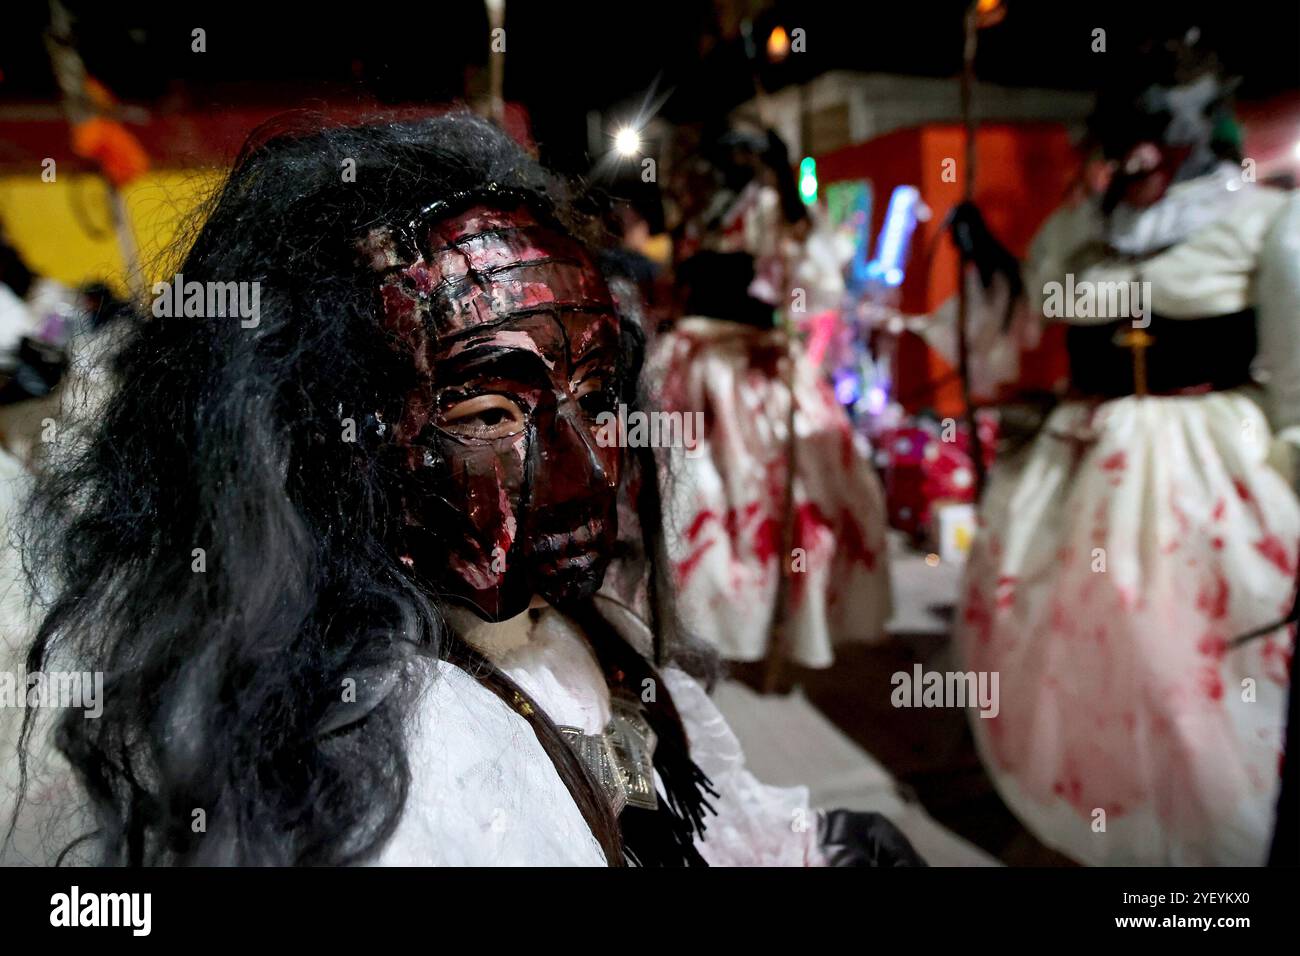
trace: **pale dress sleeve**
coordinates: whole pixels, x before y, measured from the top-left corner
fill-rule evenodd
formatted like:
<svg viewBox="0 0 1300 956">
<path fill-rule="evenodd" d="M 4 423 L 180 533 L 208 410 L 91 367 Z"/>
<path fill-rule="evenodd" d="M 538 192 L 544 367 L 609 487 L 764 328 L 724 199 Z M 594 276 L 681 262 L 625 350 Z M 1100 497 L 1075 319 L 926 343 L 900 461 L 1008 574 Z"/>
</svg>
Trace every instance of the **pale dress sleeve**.
<svg viewBox="0 0 1300 956">
<path fill-rule="evenodd" d="M 1260 253 L 1256 282 L 1257 322 L 1260 360 L 1268 374 L 1265 409 L 1276 435 L 1273 459 L 1282 467 L 1294 484 L 1300 476 L 1300 391 L 1300 193 L 1290 197 L 1266 235 Z"/>
<path fill-rule="evenodd" d="M 687 732 L 692 758 L 710 779 L 719 797 L 709 799 L 717 814 L 705 816 L 706 832 L 696 846 L 710 866 L 820 866 L 826 863 L 818 845 L 819 815 L 809 804 L 809 791 L 804 787 L 775 787 L 761 783 L 747 768 L 739 741 L 702 686 L 687 674 L 676 668 L 665 668 L 661 674 Z"/>
</svg>

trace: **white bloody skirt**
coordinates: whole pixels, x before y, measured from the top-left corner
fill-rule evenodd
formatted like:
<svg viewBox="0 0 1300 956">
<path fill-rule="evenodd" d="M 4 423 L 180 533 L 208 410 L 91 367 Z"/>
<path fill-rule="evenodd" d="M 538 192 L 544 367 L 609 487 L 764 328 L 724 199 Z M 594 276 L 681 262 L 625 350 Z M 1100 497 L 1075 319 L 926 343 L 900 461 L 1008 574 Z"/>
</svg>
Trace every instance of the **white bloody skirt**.
<svg viewBox="0 0 1300 956">
<path fill-rule="evenodd" d="M 1287 627 L 1233 649 L 1231 639 L 1284 617 L 1292 605 L 1300 528 L 1300 506 L 1286 479 L 1268 463 L 1270 431 L 1258 406 L 1241 392 L 1196 396 L 1125 398 L 1094 405 L 1073 402 L 1058 406 L 1027 451 L 993 469 L 958 614 L 956 636 L 965 668 L 1000 672 L 1000 710 L 995 718 L 970 717 L 985 764 L 1007 804 L 1042 841 L 1081 862 L 1099 865 L 1258 865 L 1265 861 L 1275 816 L 1293 634 Z"/>
<path fill-rule="evenodd" d="M 808 667 L 829 667 L 837 643 L 880 639 L 891 610 L 885 535 L 886 523 L 883 489 L 834 394 L 812 362 L 797 360 L 794 380 L 795 426 L 792 554 L 782 553 L 783 519 L 787 476 L 789 389 L 782 376 L 784 336 L 721 320 L 687 317 L 658 340 L 653 364 L 661 386 L 660 405 L 669 410 L 703 414 L 703 435 L 696 450 L 674 449 L 665 478 L 665 521 L 681 616 L 688 629 L 732 661 L 751 662 L 767 657 L 784 561 L 791 569 L 784 649 L 787 659 Z"/>
</svg>

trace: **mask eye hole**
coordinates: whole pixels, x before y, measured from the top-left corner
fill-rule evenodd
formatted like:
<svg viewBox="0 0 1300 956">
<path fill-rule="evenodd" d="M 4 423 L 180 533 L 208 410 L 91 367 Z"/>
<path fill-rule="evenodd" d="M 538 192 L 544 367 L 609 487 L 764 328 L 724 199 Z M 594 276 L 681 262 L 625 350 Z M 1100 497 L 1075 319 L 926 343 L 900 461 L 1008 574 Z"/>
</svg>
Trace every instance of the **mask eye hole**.
<svg viewBox="0 0 1300 956">
<path fill-rule="evenodd" d="M 591 374 L 574 386 L 573 395 L 585 413 L 593 417 L 605 411 L 614 411 L 616 404 L 616 399 L 612 385 L 603 374 Z"/>
<path fill-rule="evenodd" d="M 508 396 L 496 394 L 484 394 L 454 402 L 442 410 L 437 423 L 444 431 L 458 437 L 485 440 L 493 440 L 515 436 L 523 432 L 526 422 L 526 416 L 518 404 Z"/>
</svg>

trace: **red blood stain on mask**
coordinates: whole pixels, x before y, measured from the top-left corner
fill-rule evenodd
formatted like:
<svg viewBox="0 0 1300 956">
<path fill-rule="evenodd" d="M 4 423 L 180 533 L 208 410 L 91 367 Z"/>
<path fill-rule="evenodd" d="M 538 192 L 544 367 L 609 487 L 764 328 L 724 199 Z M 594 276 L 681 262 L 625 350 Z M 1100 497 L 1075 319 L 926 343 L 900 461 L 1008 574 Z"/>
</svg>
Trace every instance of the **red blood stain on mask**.
<svg viewBox="0 0 1300 956">
<path fill-rule="evenodd" d="M 419 383 L 406 394 L 390 442 L 400 451 L 401 551 L 411 557 L 416 573 L 445 596 L 469 606 L 486 619 L 503 620 L 522 612 L 537 594 L 556 605 L 588 598 L 600 585 L 617 536 L 616 492 L 621 472 L 620 448 L 601 444 L 598 415 L 615 407 L 619 320 L 598 269 L 579 243 L 524 210 L 477 207 L 454 217 L 411 225 L 405 253 L 372 235 L 373 262 L 384 267 L 379 296 L 384 326 L 414 366 Z"/>
</svg>

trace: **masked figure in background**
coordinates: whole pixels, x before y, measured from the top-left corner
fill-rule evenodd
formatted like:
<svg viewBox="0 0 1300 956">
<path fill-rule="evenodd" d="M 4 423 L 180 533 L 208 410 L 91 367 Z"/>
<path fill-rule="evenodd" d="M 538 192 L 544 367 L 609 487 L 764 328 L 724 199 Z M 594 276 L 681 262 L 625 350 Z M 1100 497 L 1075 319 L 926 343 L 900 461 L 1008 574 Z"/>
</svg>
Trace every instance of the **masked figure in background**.
<svg viewBox="0 0 1300 956">
<path fill-rule="evenodd" d="M 793 348 L 787 332 L 773 328 L 776 309 L 806 317 L 817 289 L 791 288 L 791 247 L 808 226 L 784 146 L 773 134 L 754 137 L 732 132 L 687 163 L 670 189 L 678 210 L 677 271 L 684 316 L 658 341 L 653 364 L 663 407 L 703 426 L 692 448 L 675 448 L 666 484 L 668 543 L 681 602 L 697 633 L 732 661 L 751 662 L 767 658 L 776 628 L 782 629 L 780 655 L 808 667 L 829 667 L 836 643 L 879 638 L 890 612 L 883 490 L 817 363 Z"/>
<path fill-rule="evenodd" d="M 180 268 L 187 282 L 258 282 L 257 323 L 228 318 L 159 318 L 143 324 L 115 362 L 119 388 L 80 454 L 60 464 L 42 488 L 33 566 L 49 568 L 53 602 L 29 657 L 29 668 L 103 672 L 103 715 L 92 721 L 76 710 L 58 717 L 56 754 L 41 749 L 41 722 L 27 710 L 28 782 L 6 847 L 12 855 L 121 863 L 766 864 L 915 861 L 910 849 L 881 817 L 810 811 L 804 790 L 765 788 L 746 771 L 737 741 L 699 683 L 673 662 L 660 630 L 597 594 L 615 549 L 618 495 L 653 459 L 598 440 L 600 413 L 635 398 L 642 335 L 616 308 L 587 243 L 589 224 L 559 183 L 493 126 L 462 115 L 427 122 L 276 135 L 246 148 Z M 647 535 L 658 538 L 657 485 L 646 481 L 636 503 Z M 339 181 L 338 156 L 356 159 L 356 183 Z M 667 592 L 651 584 L 652 610 L 667 608 Z"/>
<path fill-rule="evenodd" d="M 1300 204 L 1295 196 L 1256 185 L 1238 160 L 1224 85 L 1214 62 L 1188 39 L 1151 50 L 1126 74 L 1131 86 L 1100 96 L 1093 132 L 1115 167 L 1109 185 L 1094 198 L 1050 217 L 1030 249 L 1024 283 L 1031 311 L 1066 322 L 1072 389 L 1026 448 L 997 462 L 986 490 L 956 633 L 966 667 L 1001 674 L 1001 713 L 971 720 L 987 766 L 1007 803 L 1041 840 L 1083 862 L 1094 864 L 1261 864 L 1273 825 L 1292 636 L 1285 626 L 1240 647 L 1233 638 L 1283 619 L 1293 603 L 1300 527 L 1294 454 L 1300 439 Z"/>
</svg>

